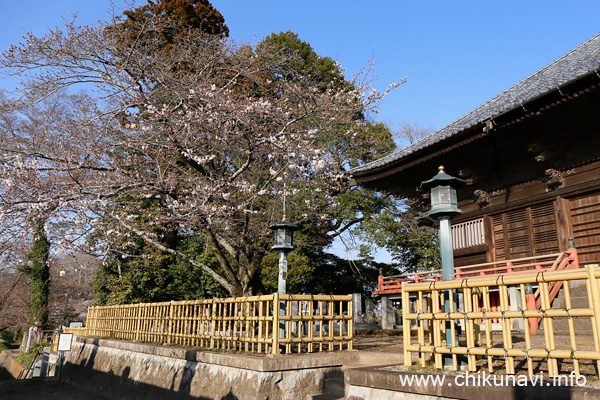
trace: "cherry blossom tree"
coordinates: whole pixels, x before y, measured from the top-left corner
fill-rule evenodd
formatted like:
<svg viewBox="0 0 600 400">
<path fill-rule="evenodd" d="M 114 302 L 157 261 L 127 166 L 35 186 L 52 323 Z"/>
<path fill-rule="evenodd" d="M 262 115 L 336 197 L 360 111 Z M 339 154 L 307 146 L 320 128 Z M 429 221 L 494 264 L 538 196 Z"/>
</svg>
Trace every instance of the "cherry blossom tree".
<svg viewBox="0 0 600 400">
<path fill-rule="evenodd" d="M 79 26 L 74 22 L 67 24 L 64 30 L 54 29 L 42 38 L 27 34 L 22 44 L 12 46 L 0 56 L 0 68 L 6 76 L 20 76 L 23 81 L 15 93 L 6 94 L 0 99 L 3 121 L 0 127 L 0 226 L 29 233 L 34 223 L 43 216 L 61 247 L 90 247 L 88 237 L 94 233 L 99 237 L 87 251 L 102 254 L 112 239 L 136 235 L 163 252 L 181 257 L 215 279 L 233 296 L 254 293 L 261 261 L 271 245 L 269 225 L 282 218 L 280 200 L 283 194 L 298 200 L 291 215 L 301 226 L 305 220 L 321 226 L 323 231 L 341 231 L 355 223 L 356 215 L 334 216 L 329 213 L 338 206 L 337 196 L 348 189 L 343 168 L 322 138 L 341 138 L 355 146 L 368 145 L 364 120 L 356 116 L 372 110 L 395 84 L 380 92 L 372 88 L 358 76 L 351 82 L 334 83 L 326 88 L 315 86 L 309 74 L 297 74 L 292 81 L 277 73 L 285 62 L 294 62 L 295 54 L 274 58 L 261 53 L 261 47 L 237 46 L 230 40 L 195 32 L 175 38 L 167 53 L 153 40 L 131 40 L 131 30 L 113 20 L 93 26 Z M 166 245 L 164 226 L 172 226 L 181 234 L 204 234 L 220 264 L 216 270 Z M 66 106 L 46 128 L 30 130 L 24 128 L 32 116 L 26 113 L 59 93 Z M 168 21 L 151 19 L 140 22 L 139 35 L 164 29 Z"/>
</svg>

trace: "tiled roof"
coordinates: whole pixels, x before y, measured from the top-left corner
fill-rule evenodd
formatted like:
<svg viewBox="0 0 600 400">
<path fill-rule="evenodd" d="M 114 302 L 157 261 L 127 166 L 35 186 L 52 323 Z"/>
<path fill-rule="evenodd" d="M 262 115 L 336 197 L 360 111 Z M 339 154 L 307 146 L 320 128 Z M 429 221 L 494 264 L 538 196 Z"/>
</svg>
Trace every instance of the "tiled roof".
<svg viewBox="0 0 600 400">
<path fill-rule="evenodd" d="M 415 152 L 448 138 L 513 108 L 551 91 L 555 90 L 562 85 L 575 80 L 599 69 L 600 65 L 600 33 L 565 55 L 485 103 L 452 123 L 411 145 L 380 159 L 352 169 L 350 173 L 359 173 L 382 167 L 399 160 Z"/>
</svg>

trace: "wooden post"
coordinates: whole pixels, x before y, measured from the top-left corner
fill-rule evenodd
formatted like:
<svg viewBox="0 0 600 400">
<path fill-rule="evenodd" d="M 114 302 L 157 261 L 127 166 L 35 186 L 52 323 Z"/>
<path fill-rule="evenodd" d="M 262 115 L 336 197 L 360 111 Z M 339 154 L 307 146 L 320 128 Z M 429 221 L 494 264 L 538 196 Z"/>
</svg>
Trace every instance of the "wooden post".
<svg viewBox="0 0 600 400">
<path fill-rule="evenodd" d="M 258 314 L 259 312 L 258 329 L 258 340 L 259 338 L 258 347 L 258 353 L 262 353 L 262 342 L 261 342 L 263 338 L 263 303 L 264 303 L 261 299 L 259 302 L 259 307 Z"/>
<path fill-rule="evenodd" d="M 407 327 L 403 333 L 406 347 L 411 341 L 410 324 L 410 320 L 404 318 L 406 312 L 406 315 L 410 314 L 410 294 L 403 289 L 402 293 L 403 297 L 403 325 Z M 417 319 L 417 342 L 420 346 L 425 344 L 425 321 L 421 319 Z M 424 303 L 423 294 L 422 290 L 417 292 L 416 309 L 417 317 L 424 311 L 423 307 Z M 433 332 L 432 324 L 434 320 L 430 320 L 428 334 L 429 345 L 433 344 L 432 336 Z M 420 351 L 418 355 L 421 367 L 424 368 L 426 365 L 425 353 Z M 406 310 L 404 310 L 405 292 L 406 294 Z M 430 307 L 429 312 L 433 312 L 433 307 Z M 412 353 L 408 352 L 410 358 Z M 403 282 L 403 286 L 407 283 Z"/>
<path fill-rule="evenodd" d="M 588 273 L 588 292 L 589 304 L 593 311 L 592 323 L 595 348 L 596 352 L 600 350 L 600 290 L 598 286 L 598 281 L 595 275 L 595 272 L 598 265 L 589 265 L 586 266 Z M 597 361 L 598 369 L 600 371 L 600 360 Z"/>
<path fill-rule="evenodd" d="M 324 308 L 323 301 L 319 301 L 319 312 L 320 316 L 319 331 L 319 339 L 320 337 L 319 346 L 319 351 L 322 352 L 323 350 L 323 331 L 325 319 L 324 314 Z"/>
<path fill-rule="evenodd" d="M 435 314 L 439 312 L 440 308 L 440 292 L 434 289 L 431 293 L 432 293 L 433 303 L 433 308 L 432 312 L 434 316 L 434 325 L 433 334 L 434 350 L 440 349 L 441 345 L 441 331 L 440 320 L 436 318 Z M 436 352 L 434 356 L 435 364 L 436 369 L 442 369 L 443 365 L 442 354 Z"/>
<path fill-rule="evenodd" d="M 450 318 L 450 315 L 448 315 L 448 319 L 450 324 L 451 338 L 451 343 L 446 343 L 446 346 L 452 350 L 458 345 L 457 341 L 456 330 L 456 324 L 454 319 Z M 454 306 L 455 302 L 454 298 L 455 294 L 454 290 L 448 290 L 449 298 L 449 303 L 450 307 L 449 310 L 449 314 L 456 311 Z M 458 371 L 458 362 L 456 353 L 452 352 L 451 354 L 453 369 Z M 468 339 L 468 333 L 467 336 Z"/>
<path fill-rule="evenodd" d="M 474 325 L 475 333 L 475 339 L 476 337 L 475 346 L 482 346 L 482 339 L 480 325 L 482 320 L 478 319 L 473 321 Z M 473 294 L 472 311 L 479 312 L 479 300 L 481 295 L 481 291 L 479 287 L 479 289 L 473 290 Z"/>
<path fill-rule="evenodd" d="M 575 351 L 577 347 L 575 335 L 575 331 L 573 318 L 567 318 L 568 325 L 571 344 L 571 348 Z M 565 280 L 563 284 L 564 291 L 565 305 L 566 310 L 570 310 L 572 305 L 571 300 L 570 288 L 569 281 Z M 575 358 L 573 360 L 573 368 L 576 376 L 580 376 L 579 360 Z"/>
<path fill-rule="evenodd" d="M 531 335 L 530 329 L 531 325 L 531 318 L 525 317 L 523 322 L 525 327 L 524 331 L 525 337 L 526 347 L 527 353 L 531 348 L 531 339 L 530 335 Z M 527 310 L 529 307 L 529 303 L 526 299 L 525 288 L 525 284 L 520 284 L 521 304 L 527 304 Z M 528 374 L 533 377 L 533 366 L 531 358 L 527 356 L 527 362 Z M 535 305 L 535 297 L 533 300 L 533 305 Z"/>
<path fill-rule="evenodd" d="M 504 345 L 505 349 L 512 349 L 512 341 L 511 326 L 510 319 L 503 317 L 501 322 L 502 324 L 502 329 Z M 501 312 L 509 311 L 508 289 L 506 285 L 501 284 L 499 287 L 500 302 Z M 507 356 L 506 359 L 506 373 L 511 375 L 515 373 L 514 366 L 514 357 Z"/>
<path fill-rule="evenodd" d="M 544 325 L 544 332 L 546 348 L 549 351 L 555 350 L 555 344 L 552 318 L 544 317 L 542 321 Z M 540 284 L 540 288 L 541 306 L 543 311 L 550 310 L 551 307 L 549 297 L 549 287 L 548 282 L 542 281 Z M 548 373 L 550 377 L 558 376 L 558 369 L 557 360 L 554 358 L 548 357 L 547 363 L 548 365 Z"/>
<path fill-rule="evenodd" d="M 308 307 L 309 307 L 309 316 L 308 333 L 310 341 L 309 342 L 308 347 L 308 351 L 309 353 L 313 352 L 314 348 L 313 340 L 314 336 L 313 329 L 314 331 L 314 304 L 313 297 L 311 294 L 311 299 L 310 299 Z"/>
<path fill-rule="evenodd" d="M 471 349 L 475 347 L 475 338 L 474 319 L 468 318 L 466 322 L 466 327 L 465 331 L 467 344 L 467 348 Z M 467 287 L 463 289 L 463 294 L 465 306 L 464 312 L 469 313 L 474 311 L 473 300 L 473 294 L 471 288 Z M 468 367 L 469 371 L 473 372 L 476 371 L 476 359 L 475 355 L 469 354 L 467 357 Z M 457 367 L 454 368 L 458 369 Z"/>
<path fill-rule="evenodd" d="M 272 336 L 273 340 L 272 349 L 272 354 L 279 354 L 279 308 L 280 306 L 279 293 L 275 293 L 273 296 L 273 319 Z"/>
<path fill-rule="evenodd" d="M 334 316 L 334 301 L 332 297 L 328 303 L 328 310 L 329 326 L 328 335 L 329 347 L 329 351 L 333 351 L 334 349 L 334 345 L 333 341 L 334 333 L 333 314 Z"/>
<path fill-rule="evenodd" d="M 352 350 L 353 348 L 353 339 L 354 329 L 353 325 L 354 317 L 354 295 L 349 301 L 349 308 L 348 312 L 351 319 L 348 320 L 348 334 L 350 338 L 348 342 L 348 350 Z M 360 298 L 359 296 L 359 300 L 360 302 Z"/>
<path fill-rule="evenodd" d="M 141 314 L 142 310 L 141 304 L 138 304 L 137 307 L 137 315 L 135 329 L 135 340 L 138 341 L 139 341 L 140 337 L 139 338 L 140 334 Z"/>
<path fill-rule="evenodd" d="M 169 314 L 167 334 L 167 343 L 170 344 L 171 342 L 171 337 L 173 326 L 173 301 L 171 301 L 169 305 Z"/>
<path fill-rule="evenodd" d="M 288 297 L 291 295 L 285 295 L 289 298 L 286 301 L 285 313 L 287 318 L 288 318 L 285 323 L 285 338 L 291 340 L 286 343 L 286 354 L 287 354 L 291 353 L 291 349 L 292 329 L 291 330 L 292 323 L 292 318 L 291 318 L 293 310 L 292 309 L 292 301 L 290 301 L 291 297 Z"/>
<path fill-rule="evenodd" d="M 406 318 L 410 312 L 409 311 L 410 304 L 409 301 L 409 293 L 405 289 L 406 282 L 402 282 L 402 306 L 403 328 L 403 336 L 404 358 L 404 366 L 411 366 L 412 364 L 411 352 L 406 349 L 411 344 L 410 320 Z M 419 328 L 420 330 L 420 323 Z"/>
</svg>

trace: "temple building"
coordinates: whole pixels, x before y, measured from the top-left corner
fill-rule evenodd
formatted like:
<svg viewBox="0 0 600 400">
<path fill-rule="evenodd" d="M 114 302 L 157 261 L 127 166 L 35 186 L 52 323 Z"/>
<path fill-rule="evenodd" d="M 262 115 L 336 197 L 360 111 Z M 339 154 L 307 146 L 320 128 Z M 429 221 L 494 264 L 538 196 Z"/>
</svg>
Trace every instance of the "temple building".
<svg viewBox="0 0 600 400">
<path fill-rule="evenodd" d="M 420 183 L 432 177 L 443 164 L 447 173 L 466 180 L 467 184 L 458 190 L 458 199 L 462 214 L 452 219 L 455 267 L 555 253 L 569 248 L 569 238 L 573 236 L 581 265 L 600 262 L 600 33 L 573 50 L 452 123 L 423 139 L 386 157 L 353 169 L 352 176 L 359 185 L 393 194 L 399 198 L 426 201 L 428 193 L 420 189 Z"/>
</svg>

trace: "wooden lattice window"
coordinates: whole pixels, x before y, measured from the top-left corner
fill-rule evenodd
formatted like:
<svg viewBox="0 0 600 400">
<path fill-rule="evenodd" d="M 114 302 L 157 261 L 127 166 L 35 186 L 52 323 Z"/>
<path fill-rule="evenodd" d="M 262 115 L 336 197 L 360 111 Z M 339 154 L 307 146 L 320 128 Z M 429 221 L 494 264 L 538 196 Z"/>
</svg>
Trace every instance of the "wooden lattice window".
<svg viewBox="0 0 600 400">
<path fill-rule="evenodd" d="M 556 214 L 553 202 L 541 205 L 523 208 L 492 216 L 492 228 L 496 260 L 512 259 L 559 252 L 559 242 L 557 229 Z"/>
<path fill-rule="evenodd" d="M 589 195 L 583 196 L 570 200 L 570 206 L 572 230 L 581 263 L 600 263 L 600 194 L 596 193 Z"/>
</svg>

